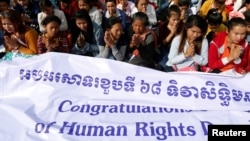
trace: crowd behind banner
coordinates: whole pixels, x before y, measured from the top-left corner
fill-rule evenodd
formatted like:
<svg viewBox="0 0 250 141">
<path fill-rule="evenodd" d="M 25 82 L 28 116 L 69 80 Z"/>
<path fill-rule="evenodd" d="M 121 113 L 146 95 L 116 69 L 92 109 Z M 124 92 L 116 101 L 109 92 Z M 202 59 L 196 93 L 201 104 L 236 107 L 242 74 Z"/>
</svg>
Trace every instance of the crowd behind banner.
<svg viewBox="0 0 250 141">
<path fill-rule="evenodd" d="M 220 73 L 229 75 L 240 76 L 247 74 L 250 70 L 250 51 L 249 47 L 250 37 L 250 0 L 104 0 L 17 0 L 0 0 L 1 24 L 0 39 L 1 49 L 0 58 L 9 52 L 30 55 L 43 54 L 49 52 L 57 52 L 117 60 L 140 66 L 146 67 L 166 72 L 181 71 L 199 71 L 209 73 Z"/>
<path fill-rule="evenodd" d="M 178 72 L 167 73 L 112 60 L 68 54 L 64 53 L 49 52 L 41 55 L 27 55 L 15 53 L 7 53 L 0 62 L 0 141 L 7 141 L 80 141 L 84 140 L 93 141 L 125 141 L 129 140 L 138 141 L 174 141 L 178 140 L 187 141 L 207 141 L 209 134 L 209 125 L 226 125 L 231 128 L 234 125 L 249 125 L 249 117 L 250 91 L 248 85 L 243 85 L 249 83 L 250 73 L 241 78 L 214 74 L 194 72 L 186 72 L 182 73 Z M 244 131 L 244 128 L 238 128 L 238 131 Z M 238 138 L 235 134 L 232 137 Z"/>
</svg>

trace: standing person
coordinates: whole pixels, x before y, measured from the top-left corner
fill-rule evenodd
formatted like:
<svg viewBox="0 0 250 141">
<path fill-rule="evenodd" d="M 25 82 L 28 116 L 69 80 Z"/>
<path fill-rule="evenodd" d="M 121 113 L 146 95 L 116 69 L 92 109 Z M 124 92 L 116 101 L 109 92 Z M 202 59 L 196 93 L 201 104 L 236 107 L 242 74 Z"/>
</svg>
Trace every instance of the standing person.
<svg viewBox="0 0 250 141">
<path fill-rule="evenodd" d="M 150 29 L 146 27 L 149 25 L 148 16 L 143 12 L 138 12 L 133 15 L 132 25 L 132 29 L 130 30 L 129 31 L 129 35 L 128 33 L 130 44 L 129 42 L 129 47 L 128 52 L 130 57 L 128 63 L 129 63 L 141 66 L 153 68 L 154 66 L 155 60 L 155 50 L 157 38 L 154 36 L 154 32 Z"/>
<path fill-rule="evenodd" d="M 127 49 L 127 45 L 128 43 L 124 34 L 123 35 L 123 30 L 121 21 L 119 18 L 115 17 L 110 17 L 106 24 L 106 29 L 104 39 L 105 43 L 105 47 L 100 48 L 100 54 L 97 56 L 99 57 L 113 59 L 120 61 L 123 61 L 125 58 L 126 51 Z"/>
<path fill-rule="evenodd" d="M 240 18 L 232 18 L 232 19 L 228 21 L 227 30 L 223 32 L 216 34 L 214 38 L 210 44 L 209 48 L 208 63 L 208 67 L 211 68 L 213 73 L 221 73 L 233 75 L 244 74 L 246 73 L 246 69 L 247 63 L 248 58 L 249 46 L 245 38 L 247 33 L 247 25 L 244 19 Z"/>
<path fill-rule="evenodd" d="M 44 32 L 45 30 L 41 23 L 46 16 L 50 15 L 54 15 L 58 17 L 61 21 L 61 24 L 59 28 L 60 31 L 67 31 L 68 29 L 68 27 L 67 20 L 63 11 L 56 9 L 55 10 L 50 0 L 40 0 L 39 3 L 40 10 L 43 12 L 38 13 L 38 18 L 37 16 L 38 20 L 39 28 L 40 32 Z"/>
<path fill-rule="evenodd" d="M 171 44 L 171 46 L 170 51 L 168 56 L 168 60 L 166 64 L 168 66 L 166 70 L 167 71 L 198 71 L 200 66 L 204 66 L 207 65 L 208 59 L 208 43 L 207 39 L 204 38 L 205 35 L 207 30 L 207 26 L 206 22 L 203 18 L 198 15 L 193 15 L 189 17 L 188 17 L 187 21 L 186 21 L 184 29 L 182 33 L 174 38 Z"/>
<path fill-rule="evenodd" d="M 104 36 L 102 28 L 99 25 L 92 21 L 87 11 L 83 9 L 82 10 L 78 10 L 75 14 L 75 25 L 72 31 L 73 40 L 72 41 L 74 44 L 73 48 L 71 49 L 71 53 L 80 55 L 96 57 L 99 53 L 99 49 L 104 47 L 104 43 L 103 38 Z"/>
<path fill-rule="evenodd" d="M 61 52 L 68 53 L 69 51 L 69 43 L 67 37 L 63 36 L 63 34 L 60 34 L 59 29 L 59 27 L 61 23 L 61 21 L 57 16 L 53 15 L 49 15 L 43 20 L 41 24 L 44 26 L 45 32 L 40 34 L 37 41 L 38 54 L 42 54 L 48 52 Z"/>
<path fill-rule="evenodd" d="M 4 31 L 4 44 L 6 52 L 16 52 L 24 54 L 32 55 L 33 54 L 37 54 L 36 41 L 37 43 L 38 34 L 35 30 L 35 29 L 32 28 L 24 25 L 21 18 L 21 15 L 13 10 L 7 10 L 3 12 L 2 12 L 0 17 L 1 21 L 1 27 Z"/>
</svg>

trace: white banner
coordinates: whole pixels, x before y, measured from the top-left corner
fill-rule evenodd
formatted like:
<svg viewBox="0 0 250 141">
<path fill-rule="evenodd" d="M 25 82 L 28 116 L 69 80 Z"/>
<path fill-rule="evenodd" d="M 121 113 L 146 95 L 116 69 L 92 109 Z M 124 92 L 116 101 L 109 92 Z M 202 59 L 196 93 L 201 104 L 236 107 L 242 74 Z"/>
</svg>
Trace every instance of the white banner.
<svg viewBox="0 0 250 141">
<path fill-rule="evenodd" d="M 165 73 L 112 60 L 57 53 L 47 53 L 42 55 L 29 57 L 28 58 L 18 57 L 0 62 L 0 141 L 76 141 L 80 140 L 97 141 L 128 141 L 162 140 L 175 141 L 179 140 L 186 141 L 207 141 L 207 125 L 212 124 L 250 124 L 250 113 L 245 111 L 249 110 L 250 103 L 249 74 L 243 77 L 232 77 L 213 74 L 197 73 Z"/>
</svg>

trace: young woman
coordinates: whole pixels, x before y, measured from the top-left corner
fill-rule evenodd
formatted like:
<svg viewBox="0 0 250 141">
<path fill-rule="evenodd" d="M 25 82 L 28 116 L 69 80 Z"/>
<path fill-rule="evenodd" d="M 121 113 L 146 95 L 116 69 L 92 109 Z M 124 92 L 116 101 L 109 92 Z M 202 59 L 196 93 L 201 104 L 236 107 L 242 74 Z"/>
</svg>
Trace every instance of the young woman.
<svg viewBox="0 0 250 141">
<path fill-rule="evenodd" d="M 199 66 L 204 66 L 206 65 L 208 61 L 207 56 L 208 58 L 208 44 L 207 39 L 203 38 L 206 33 L 207 29 L 207 25 L 204 19 L 198 15 L 193 15 L 188 17 L 187 21 L 186 21 L 184 29 L 182 33 L 174 38 L 171 44 L 171 46 L 170 51 L 168 56 L 168 60 L 166 64 L 169 68 L 165 71 L 197 71 L 199 70 Z"/>
<path fill-rule="evenodd" d="M 127 46 L 128 43 L 125 36 L 124 37 L 123 31 L 122 24 L 119 18 L 115 17 L 110 17 L 106 24 L 106 28 L 104 39 L 105 43 L 105 47 L 100 48 L 100 54 L 97 56 L 99 57 L 113 59 L 121 61 L 123 61 L 125 57 Z"/>
<path fill-rule="evenodd" d="M 49 15 L 51 16 L 48 16 L 43 20 L 41 24 L 44 26 L 45 32 L 40 34 L 38 38 L 37 45 L 38 50 L 38 54 L 40 54 L 48 52 L 61 52 L 68 53 L 69 51 L 69 44 L 70 44 L 66 36 L 65 36 L 59 32 L 59 27 L 61 23 L 61 21 L 58 17 L 54 15 Z"/>
<path fill-rule="evenodd" d="M 4 44 L 6 52 L 17 52 L 25 54 L 37 54 L 36 41 L 37 43 L 38 34 L 35 30 L 35 29 L 32 28 L 24 25 L 22 21 L 21 16 L 20 14 L 12 10 L 9 10 L 2 12 L 0 17 L 1 21 L 1 27 L 4 31 Z"/>
<path fill-rule="evenodd" d="M 67 20 L 63 11 L 56 9 L 54 9 L 53 5 L 50 0 L 40 0 L 39 3 L 40 10 L 43 12 L 38 13 L 38 20 L 39 28 L 40 32 L 44 32 L 45 30 L 42 24 L 41 23 L 46 16 L 50 15 L 54 15 L 58 17 L 61 21 L 61 24 L 59 28 L 60 31 L 67 31 L 68 29 L 68 25 Z"/>
<path fill-rule="evenodd" d="M 245 39 L 247 32 L 247 25 L 245 21 L 241 18 L 232 18 L 232 19 L 228 21 L 227 29 L 225 32 L 221 32 L 217 34 L 216 34 L 209 47 L 208 62 L 208 67 L 211 68 L 213 73 L 235 74 L 244 74 L 246 73 L 246 69 L 248 58 L 249 46 Z"/>
<path fill-rule="evenodd" d="M 78 10 L 75 14 L 75 25 L 73 29 L 71 30 L 72 32 L 72 40 L 75 45 L 74 46 L 71 51 L 71 53 L 80 55 L 91 56 L 96 56 L 99 54 L 99 50 L 100 46 L 104 47 L 104 43 L 103 38 L 104 37 L 102 28 L 97 24 L 94 22 L 92 22 L 88 12 L 86 10 L 82 9 L 83 10 Z"/>
<path fill-rule="evenodd" d="M 129 42 L 129 47 L 128 52 L 130 57 L 131 56 L 128 62 L 132 64 L 133 64 L 146 67 L 150 67 L 150 68 L 154 67 L 155 60 L 155 48 L 157 45 L 157 39 L 153 31 L 147 28 L 147 27 L 149 24 L 148 17 L 145 13 L 141 12 L 138 12 L 134 14 L 132 22 L 132 28 L 128 35 L 130 43 Z"/>
</svg>

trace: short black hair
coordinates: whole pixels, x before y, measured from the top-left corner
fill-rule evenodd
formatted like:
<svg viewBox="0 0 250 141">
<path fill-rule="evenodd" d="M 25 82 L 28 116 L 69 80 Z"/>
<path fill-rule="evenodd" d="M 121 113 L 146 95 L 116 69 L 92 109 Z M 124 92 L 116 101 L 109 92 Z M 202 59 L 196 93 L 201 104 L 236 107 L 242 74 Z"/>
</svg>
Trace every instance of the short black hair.
<svg viewBox="0 0 250 141">
<path fill-rule="evenodd" d="M 217 25 L 221 24 L 223 19 L 222 15 L 218 10 L 217 8 L 213 8 L 209 10 L 205 18 L 207 20 L 208 24 L 213 25 Z"/>
<path fill-rule="evenodd" d="M 230 19 L 227 24 L 227 27 L 229 31 L 235 26 L 240 25 L 245 26 L 246 28 L 247 24 L 246 21 L 243 19 L 239 17 L 235 17 L 231 19 Z"/>
<path fill-rule="evenodd" d="M 42 20 L 41 24 L 44 26 L 45 26 L 51 22 L 55 22 L 59 24 L 60 26 L 61 22 L 61 21 L 57 16 L 53 15 L 48 15 L 50 16 L 44 17 L 46 18 Z"/>
</svg>

